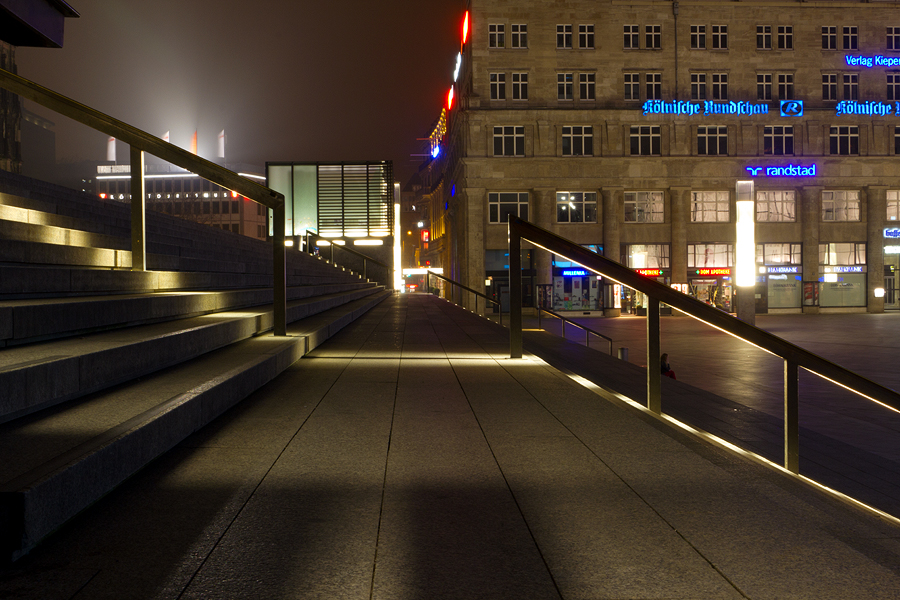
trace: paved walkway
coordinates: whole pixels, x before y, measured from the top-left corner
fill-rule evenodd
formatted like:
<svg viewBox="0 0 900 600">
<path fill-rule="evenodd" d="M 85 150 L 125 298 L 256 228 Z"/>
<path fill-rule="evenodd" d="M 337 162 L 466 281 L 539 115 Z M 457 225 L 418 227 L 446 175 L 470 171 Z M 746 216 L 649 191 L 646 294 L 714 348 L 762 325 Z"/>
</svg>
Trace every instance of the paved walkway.
<svg viewBox="0 0 900 600">
<path fill-rule="evenodd" d="M 609 401 L 537 359 L 509 360 L 506 332 L 488 322 L 431 296 L 406 296 L 387 300 L 260 391 L 98 503 L 0 578 L 0 597 L 53 599 L 166 598 L 550 599 L 896 598 L 900 592 L 900 528 L 817 492 L 798 481 L 691 438 L 634 409 Z"/>
</svg>

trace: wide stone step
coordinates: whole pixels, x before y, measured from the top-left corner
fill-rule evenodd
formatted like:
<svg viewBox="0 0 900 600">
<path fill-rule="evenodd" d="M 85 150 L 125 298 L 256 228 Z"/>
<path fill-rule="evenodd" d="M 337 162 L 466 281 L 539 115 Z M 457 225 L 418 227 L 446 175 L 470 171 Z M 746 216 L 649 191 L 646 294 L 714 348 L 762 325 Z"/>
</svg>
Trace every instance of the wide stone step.
<svg viewBox="0 0 900 600">
<path fill-rule="evenodd" d="M 289 329 L 289 338 L 277 338 L 267 335 L 241 341 L 181 365 L 84 398 L 75 407 L 56 407 L 0 426 L 0 560 L 11 561 L 21 557 L 45 537 L 149 463 L 285 370 L 287 367 L 390 294 L 381 291 L 296 322 Z"/>
<path fill-rule="evenodd" d="M 259 335 L 273 328 L 272 305 L 267 305 L 133 327 L 43 343 L 9 347 L 0 351 L 0 404 L 0 423 L 5 421 L 92 393 L 188 360 L 238 341 Z M 287 322 L 291 323 L 356 300 L 381 293 L 381 287 L 367 287 L 362 289 L 324 295 L 292 301 L 287 305 Z"/>
</svg>

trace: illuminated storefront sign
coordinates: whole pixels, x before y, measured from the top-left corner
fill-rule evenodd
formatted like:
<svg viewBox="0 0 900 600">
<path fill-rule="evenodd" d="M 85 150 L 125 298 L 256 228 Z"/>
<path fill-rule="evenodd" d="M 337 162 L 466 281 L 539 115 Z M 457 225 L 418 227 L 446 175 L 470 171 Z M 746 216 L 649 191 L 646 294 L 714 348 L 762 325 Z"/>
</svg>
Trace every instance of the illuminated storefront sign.
<svg viewBox="0 0 900 600">
<path fill-rule="evenodd" d="M 865 267 L 860 265 L 858 266 L 842 266 L 824 267 L 823 272 L 828 273 L 865 273 Z"/>
<path fill-rule="evenodd" d="M 795 266 L 768 266 L 764 268 L 767 274 L 795 274 L 799 273 L 799 267 Z"/>
<path fill-rule="evenodd" d="M 639 268 L 634 270 L 641 275 L 651 277 L 658 277 L 663 275 L 662 269 L 646 268 Z"/>
<path fill-rule="evenodd" d="M 769 114 L 769 104 L 759 103 L 753 103 L 741 101 L 737 102 L 691 101 L 678 101 L 648 100 L 643 105 L 643 115 L 655 115 L 666 114 L 691 116 L 702 115 L 748 115 Z"/>
<path fill-rule="evenodd" d="M 884 253 L 887 254 L 900 254 L 900 246 L 885 246 L 884 249 Z"/>
<path fill-rule="evenodd" d="M 790 164 L 786 166 L 754 167 L 745 167 L 751 176 L 792 177 L 801 177 L 816 176 L 817 172 L 817 168 L 815 164 L 807 166 L 797 165 Z"/>
<path fill-rule="evenodd" d="M 803 116 L 804 110 L 803 100 L 782 100 L 780 103 L 780 115 L 783 117 L 799 117 Z"/>
<path fill-rule="evenodd" d="M 699 269 L 695 269 L 694 274 L 700 276 L 731 276 L 731 268 L 701 268 Z"/>
<path fill-rule="evenodd" d="M 885 228 L 884 231 L 884 238 L 889 238 L 891 239 L 900 238 L 900 228 Z"/>
<path fill-rule="evenodd" d="M 889 67 L 900 67 L 900 57 L 887 57 L 882 55 L 868 56 L 859 56 L 845 55 L 845 59 L 848 66 L 860 66 L 870 68 L 878 66 Z"/>
<path fill-rule="evenodd" d="M 836 106 L 836 116 L 849 115 L 865 115 L 884 116 L 893 114 L 896 115 L 900 114 L 900 102 L 887 103 L 872 101 L 861 102 L 855 101 L 841 101 Z"/>
<path fill-rule="evenodd" d="M 588 276 L 589 272 L 585 270 L 562 270 L 562 276 L 581 277 Z"/>
</svg>

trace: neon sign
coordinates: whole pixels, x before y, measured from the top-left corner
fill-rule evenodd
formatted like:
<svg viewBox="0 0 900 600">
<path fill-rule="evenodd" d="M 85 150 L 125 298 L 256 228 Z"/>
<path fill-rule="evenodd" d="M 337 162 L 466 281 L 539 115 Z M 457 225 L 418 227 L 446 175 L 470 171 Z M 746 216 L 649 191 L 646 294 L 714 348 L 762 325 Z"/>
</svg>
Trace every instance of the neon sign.
<svg viewBox="0 0 900 600">
<path fill-rule="evenodd" d="M 668 102 L 661 100 L 648 100 L 642 105 L 643 115 L 652 115 L 667 114 L 693 116 L 701 114 L 705 116 L 710 115 L 746 115 L 769 114 L 769 104 L 759 103 L 753 103 L 741 101 L 737 102 L 691 101 L 674 101 Z"/>
<path fill-rule="evenodd" d="M 731 269 L 726 267 L 727 268 L 704 268 L 696 269 L 695 272 L 696 275 L 705 276 L 731 276 Z"/>
<path fill-rule="evenodd" d="M 663 275 L 662 270 L 660 269 L 643 268 L 639 268 L 634 270 L 641 275 L 651 277 L 658 277 Z"/>
<path fill-rule="evenodd" d="M 825 267 L 824 272 L 827 273 L 864 273 L 864 266 L 835 266 L 833 267 Z"/>
<path fill-rule="evenodd" d="M 563 276 L 582 277 L 587 276 L 589 273 L 585 270 L 563 270 L 562 273 Z"/>
<path fill-rule="evenodd" d="M 816 176 L 816 172 L 817 168 L 815 164 L 809 166 L 795 165 L 791 164 L 786 166 L 756 167 L 745 167 L 752 177 L 760 176 L 761 172 L 763 176 L 778 177 L 809 177 Z"/>
<path fill-rule="evenodd" d="M 855 101 L 840 101 L 836 107 L 836 115 L 867 115 L 884 116 L 892 114 L 900 114 L 900 102 L 891 103 L 887 103 L 872 101 L 861 102 Z"/>
<path fill-rule="evenodd" d="M 900 238 L 900 228 L 885 228 L 884 231 L 884 238 L 890 238 L 894 239 L 896 238 Z"/>
<path fill-rule="evenodd" d="M 795 274 L 799 273 L 799 268 L 796 266 L 768 266 L 765 271 L 769 274 Z"/>
<path fill-rule="evenodd" d="M 804 109 L 803 100 L 782 100 L 780 103 L 780 115 L 783 117 L 799 117 L 803 116 Z"/>
<path fill-rule="evenodd" d="M 860 66 L 870 68 L 874 66 L 893 67 L 900 67 L 900 57 L 887 57 L 882 55 L 870 56 L 857 56 L 845 55 L 845 59 L 848 66 Z"/>
</svg>

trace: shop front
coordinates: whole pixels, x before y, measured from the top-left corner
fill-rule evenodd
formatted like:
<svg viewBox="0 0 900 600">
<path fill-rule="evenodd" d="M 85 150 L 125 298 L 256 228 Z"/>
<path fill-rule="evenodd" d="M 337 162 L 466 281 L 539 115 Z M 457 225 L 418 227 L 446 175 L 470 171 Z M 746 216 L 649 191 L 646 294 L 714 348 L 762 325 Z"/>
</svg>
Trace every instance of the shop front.
<svg viewBox="0 0 900 600">
<path fill-rule="evenodd" d="M 884 287 L 885 291 L 884 302 L 884 306 L 885 310 L 896 310 L 900 309 L 900 289 L 898 289 L 900 273 L 900 229 L 894 228 L 884 230 Z"/>
<path fill-rule="evenodd" d="M 727 312 L 731 312 L 733 303 L 733 283 L 731 267 L 714 267 L 689 269 L 688 276 L 689 294 L 700 301 L 716 307 Z"/>
<path fill-rule="evenodd" d="M 860 242 L 832 243 L 820 244 L 819 250 L 820 262 L 819 292 L 818 303 L 820 308 L 849 308 L 866 306 L 867 270 L 865 258 L 866 252 L 866 243 Z"/>
<path fill-rule="evenodd" d="M 765 265 L 764 269 L 765 274 L 759 278 L 761 280 L 758 291 L 761 296 L 764 290 L 766 310 L 756 312 L 767 312 L 772 309 L 795 309 L 799 311 L 802 307 L 803 293 L 802 270 L 800 266 Z"/>
</svg>

